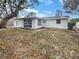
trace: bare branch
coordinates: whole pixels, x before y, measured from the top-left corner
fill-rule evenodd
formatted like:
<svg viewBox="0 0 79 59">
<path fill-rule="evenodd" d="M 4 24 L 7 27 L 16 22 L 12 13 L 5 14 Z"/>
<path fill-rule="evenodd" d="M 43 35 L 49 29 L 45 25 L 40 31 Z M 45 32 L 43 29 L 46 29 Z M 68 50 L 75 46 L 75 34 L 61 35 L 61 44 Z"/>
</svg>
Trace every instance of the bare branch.
<svg viewBox="0 0 79 59">
<path fill-rule="evenodd" d="M 79 10 L 79 0 L 63 0 L 64 8 L 66 12 L 70 13 L 77 12 L 78 14 Z"/>
</svg>

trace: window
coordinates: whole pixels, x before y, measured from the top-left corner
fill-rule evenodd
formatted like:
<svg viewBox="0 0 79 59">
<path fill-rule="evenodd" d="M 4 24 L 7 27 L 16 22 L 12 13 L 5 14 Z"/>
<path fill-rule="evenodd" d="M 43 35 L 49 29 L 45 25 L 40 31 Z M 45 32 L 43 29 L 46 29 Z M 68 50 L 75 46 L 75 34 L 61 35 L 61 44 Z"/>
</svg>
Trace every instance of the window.
<svg viewBox="0 0 79 59">
<path fill-rule="evenodd" d="M 19 21 L 17 19 L 16 21 L 16 26 L 20 25 L 19 24 Z"/>
<path fill-rule="evenodd" d="M 31 27 L 32 25 L 32 20 L 30 19 L 25 19 L 24 22 L 24 27 Z"/>
<path fill-rule="evenodd" d="M 43 23 L 46 23 L 46 20 L 43 20 Z"/>
<path fill-rule="evenodd" d="M 28 19 L 28 24 L 32 24 L 32 20 L 30 19 Z"/>
<path fill-rule="evenodd" d="M 41 21 L 42 20 L 38 19 L 38 25 L 41 25 Z"/>
<path fill-rule="evenodd" d="M 57 24 L 61 24 L 61 19 L 57 19 L 56 22 Z"/>
</svg>

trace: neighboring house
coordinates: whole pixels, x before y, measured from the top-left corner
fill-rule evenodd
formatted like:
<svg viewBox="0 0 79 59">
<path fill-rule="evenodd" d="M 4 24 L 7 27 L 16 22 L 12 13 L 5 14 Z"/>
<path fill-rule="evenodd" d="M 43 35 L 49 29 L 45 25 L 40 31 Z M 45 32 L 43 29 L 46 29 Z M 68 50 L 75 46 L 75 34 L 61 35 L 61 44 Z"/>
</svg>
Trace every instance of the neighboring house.
<svg viewBox="0 0 79 59">
<path fill-rule="evenodd" d="M 79 22 L 76 22 L 76 28 L 78 28 L 79 30 Z"/>
<path fill-rule="evenodd" d="M 45 17 L 41 18 L 37 17 L 31 17 L 19 18 L 15 19 L 13 25 L 12 23 L 13 27 L 18 28 L 29 28 L 36 29 L 44 27 L 49 28 L 57 28 L 64 29 L 68 29 L 68 17 L 63 16 L 61 17 Z"/>
</svg>

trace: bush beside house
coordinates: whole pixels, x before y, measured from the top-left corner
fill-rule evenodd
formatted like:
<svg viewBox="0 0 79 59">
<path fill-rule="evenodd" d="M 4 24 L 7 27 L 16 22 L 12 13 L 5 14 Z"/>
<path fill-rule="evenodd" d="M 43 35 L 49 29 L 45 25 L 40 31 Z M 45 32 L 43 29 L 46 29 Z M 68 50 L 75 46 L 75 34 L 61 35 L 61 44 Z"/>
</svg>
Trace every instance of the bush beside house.
<svg viewBox="0 0 79 59">
<path fill-rule="evenodd" d="M 76 22 L 79 22 L 79 19 L 71 19 L 69 23 L 68 21 L 68 29 L 71 30 L 72 30 L 75 25 L 76 28 Z"/>
</svg>

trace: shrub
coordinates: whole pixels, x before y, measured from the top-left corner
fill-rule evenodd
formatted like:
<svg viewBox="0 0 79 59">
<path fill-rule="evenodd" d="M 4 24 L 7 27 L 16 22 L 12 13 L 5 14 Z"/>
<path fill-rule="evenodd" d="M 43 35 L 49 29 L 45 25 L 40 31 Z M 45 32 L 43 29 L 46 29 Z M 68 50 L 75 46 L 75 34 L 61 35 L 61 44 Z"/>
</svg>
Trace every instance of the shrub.
<svg viewBox="0 0 79 59">
<path fill-rule="evenodd" d="M 69 21 L 68 24 L 68 29 L 70 30 L 74 29 L 73 28 L 76 24 L 76 22 L 79 22 L 79 19 L 71 19 L 70 23 Z"/>
<path fill-rule="evenodd" d="M 74 28 L 72 27 L 76 25 L 75 24 L 74 22 L 68 22 L 68 29 L 71 30 Z"/>
</svg>

